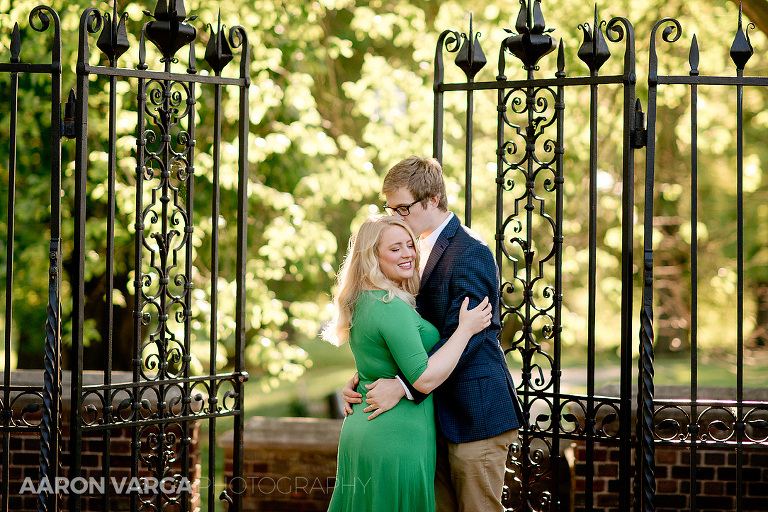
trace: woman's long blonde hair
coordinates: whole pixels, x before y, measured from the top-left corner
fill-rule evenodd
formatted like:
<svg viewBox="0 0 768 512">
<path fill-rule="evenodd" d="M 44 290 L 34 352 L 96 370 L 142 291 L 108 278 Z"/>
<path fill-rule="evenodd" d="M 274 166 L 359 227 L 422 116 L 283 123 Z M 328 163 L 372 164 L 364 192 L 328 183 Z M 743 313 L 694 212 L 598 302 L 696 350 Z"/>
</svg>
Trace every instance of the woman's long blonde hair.
<svg viewBox="0 0 768 512">
<path fill-rule="evenodd" d="M 387 227 L 399 226 L 406 230 L 416 247 L 416 237 L 406 223 L 394 216 L 372 216 L 365 221 L 356 235 L 351 238 L 346 256 L 337 276 L 337 292 L 333 300 L 335 308 L 333 320 L 323 329 L 322 338 L 338 346 L 348 342 L 355 305 L 360 292 L 365 289 L 381 289 L 387 292 L 383 300 L 387 303 L 397 296 L 415 308 L 415 296 L 418 292 L 420 279 L 418 272 L 414 271 L 414 275 L 400 286 L 385 275 L 380 268 L 378 255 L 382 234 Z M 413 269 L 419 269 L 419 256 L 417 250 Z"/>
</svg>

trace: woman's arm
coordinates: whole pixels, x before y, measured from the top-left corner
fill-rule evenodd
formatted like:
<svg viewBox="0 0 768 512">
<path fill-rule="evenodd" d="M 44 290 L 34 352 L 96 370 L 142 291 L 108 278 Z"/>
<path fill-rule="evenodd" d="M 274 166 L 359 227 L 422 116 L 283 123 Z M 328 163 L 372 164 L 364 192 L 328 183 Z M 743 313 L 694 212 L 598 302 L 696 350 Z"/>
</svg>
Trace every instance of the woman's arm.
<svg viewBox="0 0 768 512">
<path fill-rule="evenodd" d="M 426 369 L 417 380 L 412 383 L 413 387 L 420 392 L 428 394 L 445 381 L 454 369 L 466 346 L 472 336 L 486 328 L 490 324 L 492 311 L 489 301 L 487 297 L 472 310 L 468 310 L 469 298 L 465 297 L 462 303 L 459 315 L 459 324 L 453 334 L 428 360 Z"/>
<path fill-rule="evenodd" d="M 417 316 L 410 307 L 402 303 L 403 310 L 397 302 L 391 310 L 392 316 L 384 314 L 381 318 L 382 334 L 404 377 L 413 380 L 412 387 L 421 392 L 428 393 L 441 384 L 451 373 L 470 338 L 476 333 L 481 331 L 490 324 L 492 309 L 487 297 L 472 310 L 468 310 L 469 297 L 462 304 L 459 319 L 459 325 L 453 335 L 432 356 L 428 357 L 422 346 L 420 341 L 407 334 L 411 331 L 407 328 L 406 313 Z M 404 389 L 398 379 L 379 379 L 365 387 L 369 390 L 367 395 L 365 412 L 374 412 L 367 419 L 372 419 L 395 406 L 405 394 Z M 347 384 L 344 390 L 345 410 L 347 414 L 351 414 L 351 404 L 361 402 L 361 394 L 354 390 L 359 382 L 355 375 Z"/>
</svg>

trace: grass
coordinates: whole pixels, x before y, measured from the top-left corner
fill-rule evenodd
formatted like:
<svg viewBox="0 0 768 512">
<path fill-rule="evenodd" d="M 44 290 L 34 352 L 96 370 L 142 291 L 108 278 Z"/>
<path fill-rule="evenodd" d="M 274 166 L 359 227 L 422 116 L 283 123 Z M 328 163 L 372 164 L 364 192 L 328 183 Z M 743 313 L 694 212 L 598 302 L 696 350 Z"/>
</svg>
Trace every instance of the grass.
<svg viewBox="0 0 768 512">
<path fill-rule="evenodd" d="M 258 382 L 248 383 L 245 401 L 246 418 L 253 416 L 267 416 L 271 417 L 294 416 L 329 417 L 328 396 L 342 388 L 355 372 L 354 360 L 348 346 L 336 347 L 318 339 L 303 341 L 300 345 L 309 355 L 313 365 L 294 382 L 284 381 L 276 388 L 269 390 L 260 389 Z"/>
</svg>

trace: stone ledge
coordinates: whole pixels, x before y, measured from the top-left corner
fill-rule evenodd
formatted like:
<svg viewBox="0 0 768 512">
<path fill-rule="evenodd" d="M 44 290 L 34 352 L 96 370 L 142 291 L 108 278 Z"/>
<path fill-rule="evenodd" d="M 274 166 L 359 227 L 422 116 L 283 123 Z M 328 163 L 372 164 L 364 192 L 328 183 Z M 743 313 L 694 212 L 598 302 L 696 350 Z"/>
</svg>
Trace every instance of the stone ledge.
<svg viewBox="0 0 768 512">
<path fill-rule="evenodd" d="M 264 449 L 271 450 L 293 450 L 302 449 L 307 450 L 333 452 L 337 451 L 343 420 L 331 419 L 303 418 L 282 417 L 278 418 L 266 417 L 252 417 L 245 423 L 243 445 L 246 450 Z M 233 445 L 234 431 L 230 431 L 219 437 L 218 444 L 221 448 L 231 449 Z"/>
</svg>

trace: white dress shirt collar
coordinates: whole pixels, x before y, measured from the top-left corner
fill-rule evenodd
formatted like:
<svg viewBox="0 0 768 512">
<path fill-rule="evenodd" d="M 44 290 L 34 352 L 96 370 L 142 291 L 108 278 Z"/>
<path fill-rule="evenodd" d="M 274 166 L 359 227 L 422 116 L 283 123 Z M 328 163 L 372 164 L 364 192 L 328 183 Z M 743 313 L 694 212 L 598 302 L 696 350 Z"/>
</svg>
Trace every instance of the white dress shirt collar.
<svg viewBox="0 0 768 512">
<path fill-rule="evenodd" d="M 420 244 L 426 245 L 430 251 L 434 246 L 439 236 L 445 228 L 450 221 L 454 215 L 451 211 L 449 214 L 439 227 L 436 229 L 426 237 L 420 238 Z"/>
</svg>

